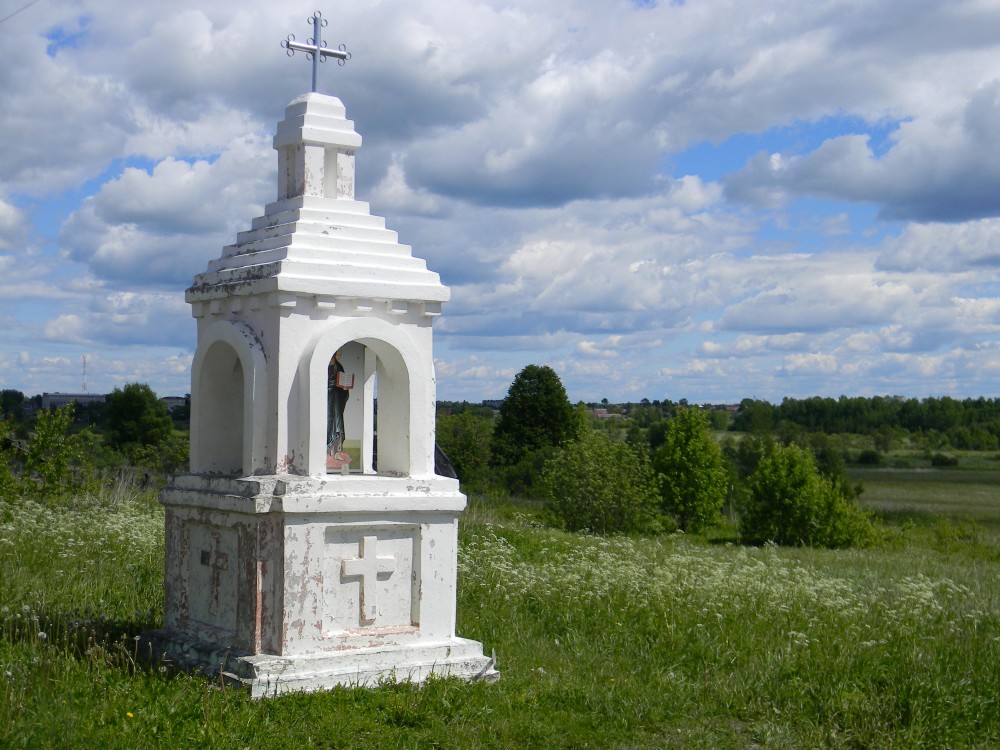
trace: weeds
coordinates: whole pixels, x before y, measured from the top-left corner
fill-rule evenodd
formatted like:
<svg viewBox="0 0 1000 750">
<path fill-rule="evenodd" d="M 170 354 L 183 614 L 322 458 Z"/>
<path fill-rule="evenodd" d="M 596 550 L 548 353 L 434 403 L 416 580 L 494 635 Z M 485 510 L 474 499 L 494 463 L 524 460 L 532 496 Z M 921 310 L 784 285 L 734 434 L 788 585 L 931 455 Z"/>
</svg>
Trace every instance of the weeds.
<svg viewBox="0 0 1000 750">
<path fill-rule="evenodd" d="M 941 526 L 918 515 L 894 528 L 898 536 L 882 549 L 837 551 L 711 544 L 682 534 L 650 538 L 575 536 L 542 526 L 535 506 L 480 499 L 462 528 L 459 564 L 458 632 L 496 650 L 502 678 L 492 685 L 433 680 L 421 688 L 391 684 L 375 690 L 338 690 L 256 702 L 209 679 L 147 667 L 135 637 L 160 622 L 162 610 L 162 514 L 150 491 L 125 478 L 118 487 L 57 510 L 32 502 L 0 505 L 0 747 L 444 747 L 983 748 L 1000 746 L 1000 561 L 976 556 L 993 539 L 990 525 Z"/>
</svg>

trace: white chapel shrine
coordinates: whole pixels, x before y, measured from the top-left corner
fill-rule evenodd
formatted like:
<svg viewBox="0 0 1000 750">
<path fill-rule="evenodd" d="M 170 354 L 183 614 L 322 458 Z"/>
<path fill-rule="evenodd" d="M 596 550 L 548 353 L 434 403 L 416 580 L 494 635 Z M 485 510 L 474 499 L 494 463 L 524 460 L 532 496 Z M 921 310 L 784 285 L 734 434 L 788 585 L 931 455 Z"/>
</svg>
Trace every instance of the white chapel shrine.
<svg viewBox="0 0 1000 750">
<path fill-rule="evenodd" d="M 290 102 L 272 143 L 278 154 L 277 199 L 195 281 L 185 294 L 197 323 L 197 347 L 192 367 L 190 474 L 174 476 L 161 497 L 166 509 L 165 624 L 152 641 L 170 659 L 246 684 L 254 697 L 347 684 L 371 685 L 386 679 L 421 681 L 431 674 L 490 679 L 498 673 L 478 642 L 456 637 L 457 523 L 466 501 L 456 480 L 435 475 L 435 381 L 431 327 L 450 291 L 354 194 L 355 155 L 362 141 L 338 98 L 311 92 Z"/>
</svg>

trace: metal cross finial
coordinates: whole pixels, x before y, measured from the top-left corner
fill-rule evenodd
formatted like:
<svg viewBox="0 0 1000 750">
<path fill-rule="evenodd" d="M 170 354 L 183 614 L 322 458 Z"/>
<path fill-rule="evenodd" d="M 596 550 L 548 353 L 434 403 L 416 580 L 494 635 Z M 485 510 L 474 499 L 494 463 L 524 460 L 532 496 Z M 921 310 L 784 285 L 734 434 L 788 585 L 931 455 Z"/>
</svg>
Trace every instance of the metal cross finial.
<svg viewBox="0 0 1000 750">
<path fill-rule="evenodd" d="M 313 37 L 308 39 L 306 43 L 296 42 L 293 34 L 289 34 L 286 40 L 281 41 L 281 46 L 287 50 L 288 56 L 293 56 L 296 50 L 306 52 L 307 59 L 312 60 L 312 91 L 317 93 L 317 82 L 318 64 L 325 61 L 327 57 L 336 57 L 339 65 L 343 65 L 351 58 L 351 54 L 346 51 L 346 47 L 343 43 L 336 49 L 327 48 L 321 38 L 320 29 L 328 25 L 328 23 L 317 10 L 307 22 L 313 25 Z"/>
</svg>

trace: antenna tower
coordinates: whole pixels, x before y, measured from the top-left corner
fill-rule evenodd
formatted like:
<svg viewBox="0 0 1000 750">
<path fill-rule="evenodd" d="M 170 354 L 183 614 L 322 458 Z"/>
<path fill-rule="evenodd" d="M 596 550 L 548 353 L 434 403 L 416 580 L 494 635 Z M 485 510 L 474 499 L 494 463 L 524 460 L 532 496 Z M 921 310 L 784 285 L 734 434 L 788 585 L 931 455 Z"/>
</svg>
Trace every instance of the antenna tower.
<svg viewBox="0 0 1000 750">
<path fill-rule="evenodd" d="M 83 393 L 87 393 L 87 379 L 86 375 L 87 363 L 87 356 L 83 354 L 82 359 L 82 372 L 83 376 L 82 391 Z"/>
</svg>

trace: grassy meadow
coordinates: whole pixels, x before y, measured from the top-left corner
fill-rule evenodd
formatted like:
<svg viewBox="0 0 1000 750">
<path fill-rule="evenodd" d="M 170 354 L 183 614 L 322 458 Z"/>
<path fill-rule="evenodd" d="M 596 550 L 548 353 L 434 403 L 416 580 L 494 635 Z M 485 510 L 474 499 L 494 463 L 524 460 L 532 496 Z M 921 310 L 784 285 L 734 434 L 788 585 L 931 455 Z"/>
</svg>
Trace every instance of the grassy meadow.
<svg viewBox="0 0 1000 750">
<path fill-rule="evenodd" d="M 886 522 L 883 542 L 874 549 L 841 551 L 740 547 L 725 527 L 706 537 L 596 537 L 563 533 L 545 526 L 534 504 L 473 496 L 461 529 L 458 632 L 495 651 L 502 676 L 494 685 L 435 679 L 421 688 L 399 685 L 255 701 L 206 677 L 168 672 L 137 653 L 135 635 L 160 623 L 162 615 L 162 513 L 154 494 L 123 481 L 103 495 L 60 510 L 30 503 L 0 504 L 0 747 L 7 748 L 354 748 L 1000 748 L 1000 471 L 865 469 L 851 475 L 867 487 L 862 500 Z"/>
</svg>

